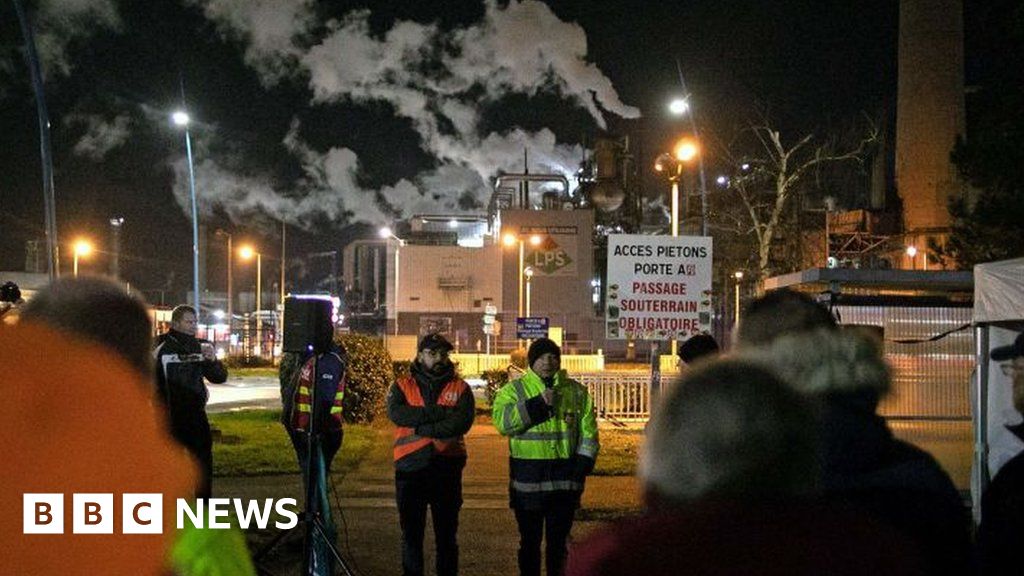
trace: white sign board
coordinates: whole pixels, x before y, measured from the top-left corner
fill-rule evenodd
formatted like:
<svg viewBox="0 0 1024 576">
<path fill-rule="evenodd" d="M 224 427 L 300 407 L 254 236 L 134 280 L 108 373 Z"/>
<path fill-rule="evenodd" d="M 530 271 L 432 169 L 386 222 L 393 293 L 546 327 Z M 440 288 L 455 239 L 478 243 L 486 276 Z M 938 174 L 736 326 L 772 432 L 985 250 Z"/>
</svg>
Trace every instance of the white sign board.
<svg viewBox="0 0 1024 576">
<path fill-rule="evenodd" d="M 711 329 L 712 295 L 712 239 L 708 237 L 684 237 L 633 235 L 609 235 L 608 243 L 606 310 L 606 336 L 610 339 L 624 339 L 628 337 L 649 340 L 682 340 Z"/>
</svg>

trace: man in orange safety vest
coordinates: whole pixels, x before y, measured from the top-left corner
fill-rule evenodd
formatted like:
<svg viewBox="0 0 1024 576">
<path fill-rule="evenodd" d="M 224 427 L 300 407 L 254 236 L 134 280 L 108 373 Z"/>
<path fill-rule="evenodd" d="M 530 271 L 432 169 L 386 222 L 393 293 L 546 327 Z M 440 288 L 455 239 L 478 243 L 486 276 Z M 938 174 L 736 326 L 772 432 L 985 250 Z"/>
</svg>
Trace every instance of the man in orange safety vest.
<svg viewBox="0 0 1024 576">
<path fill-rule="evenodd" d="M 431 508 L 436 542 L 436 569 L 438 576 L 455 576 L 458 570 L 457 524 L 462 501 L 462 472 L 467 458 L 463 436 L 472 426 L 475 409 L 473 395 L 467 384 L 459 377 L 448 355 L 453 346 L 440 334 L 429 334 L 421 340 L 409 374 L 398 379 L 390 388 L 387 400 L 388 417 L 396 425 L 394 451 L 397 504 L 402 532 L 402 560 L 404 576 L 420 576 L 424 574 L 423 545 L 427 506 Z"/>
</svg>

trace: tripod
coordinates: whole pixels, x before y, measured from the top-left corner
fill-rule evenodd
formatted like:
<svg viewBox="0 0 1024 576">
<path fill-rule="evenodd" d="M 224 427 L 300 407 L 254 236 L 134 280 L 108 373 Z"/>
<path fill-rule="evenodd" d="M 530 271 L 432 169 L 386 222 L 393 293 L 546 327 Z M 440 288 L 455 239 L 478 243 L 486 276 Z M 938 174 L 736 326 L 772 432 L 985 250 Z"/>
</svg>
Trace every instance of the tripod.
<svg viewBox="0 0 1024 576">
<path fill-rule="evenodd" d="M 260 561 L 288 535 L 301 527 L 303 531 L 303 576 L 319 576 L 325 574 L 334 574 L 337 567 L 344 576 L 354 576 L 353 572 L 342 557 L 336 545 L 334 531 L 328 527 L 330 508 L 326 493 L 326 466 L 322 446 L 322 426 L 317 388 L 320 379 L 319 358 L 323 351 L 315 350 L 312 357 L 313 369 L 309 386 L 310 408 L 310 421 L 306 438 L 306 456 L 303 474 L 305 499 L 305 508 L 298 525 L 277 535 L 253 556 L 259 573 L 270 576 L 271 572 L 259 565 Z M 340 376 L 337 385 L 342 385 Z M 331 565 L 331 557 L 336 564 Z"/>
</svg>

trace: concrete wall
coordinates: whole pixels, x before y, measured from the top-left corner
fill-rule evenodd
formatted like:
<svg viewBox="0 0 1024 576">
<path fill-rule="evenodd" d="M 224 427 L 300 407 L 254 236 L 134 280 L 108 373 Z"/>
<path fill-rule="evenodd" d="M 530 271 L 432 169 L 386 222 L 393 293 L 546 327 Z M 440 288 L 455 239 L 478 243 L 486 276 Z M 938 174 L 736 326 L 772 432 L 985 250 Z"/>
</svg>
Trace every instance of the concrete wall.
<svg viewBox="0 0 1024 576">
<path fill-rule="evenodd" d="M 527 241 L 524 245 L 524 265 L 534 269 L 531 291 L 531 317 L 551 317 L 551 325 L 563 327 L 565 340 L 592 340 L 594 312 L 591 283 L 594 273 L 592 236 L 594 231 L 594 213 L 589 210 L 506 210 L 501 212 L 501 234 L 512 233 Z M 503 318 L 510 322 L 505 331 L 513 335 L 519 299 L 518 278 L 519 272 L 518 247 L 505 247 L 502 258 L 503 294 L 505 304 Z M 540 246 L 531 246 L 527 240 L 532 234 L 542 237 Z"/>
<path fill-rule="evenodd" d="M 428 331 L 440 331 L 461 348 L 476 350 L 477 341 L 485 348 L 486 338 L 483 332 L 483 315 L 488 304 L 502 309 L 502 270 L 501 247 L 496 245 L 475 248 L 455 246 L 404 245 L 399 248 L 393 241 L 388 247 L 388 255 L 385 261 L 387 284 L 387 303 L 395 303 L 395 272 L 396 260 L 398 265 L 397 332 L 403 335 L 420 335 Z M 395 321 L 389 305 L 387 333 L 395 334 Z"/>
</svg>

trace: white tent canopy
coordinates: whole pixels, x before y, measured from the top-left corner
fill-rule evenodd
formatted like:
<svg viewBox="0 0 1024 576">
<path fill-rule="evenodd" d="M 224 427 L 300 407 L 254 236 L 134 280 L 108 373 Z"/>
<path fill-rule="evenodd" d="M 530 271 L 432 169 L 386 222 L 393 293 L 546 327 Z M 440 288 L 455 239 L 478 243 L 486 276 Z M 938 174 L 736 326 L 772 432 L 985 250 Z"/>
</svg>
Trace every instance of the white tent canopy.
<svg viewBox="0 0 1024 576">
<path fill-rule="evenodd" d="M 990 360 L 990 352 L 994 348 L 1012 343 L 1024 321 L 1024 258 L 975 265 L 974 271 L 974 293 L 973 322 L 975 326 L 976 364 L 973 401 L 975 417 L 975 457 L 972 485 L 975 520 L 980 519 L 980 495 L 989 481 L 1009 459 L 1024 449 L 1024 443 L 1006 429 L 1005 425 L 1020 422 L 1021 417 L 1012 405 L 1012 392 L 1010 379 L 1002 373 L 997 363 Z"/>
<path fill-rule="evenodd" d="M 975 265 L 974 270 L 974 297 L 973 320 L 975 324 L 1024 320 L 1024 258 Z"/>
</svg>

